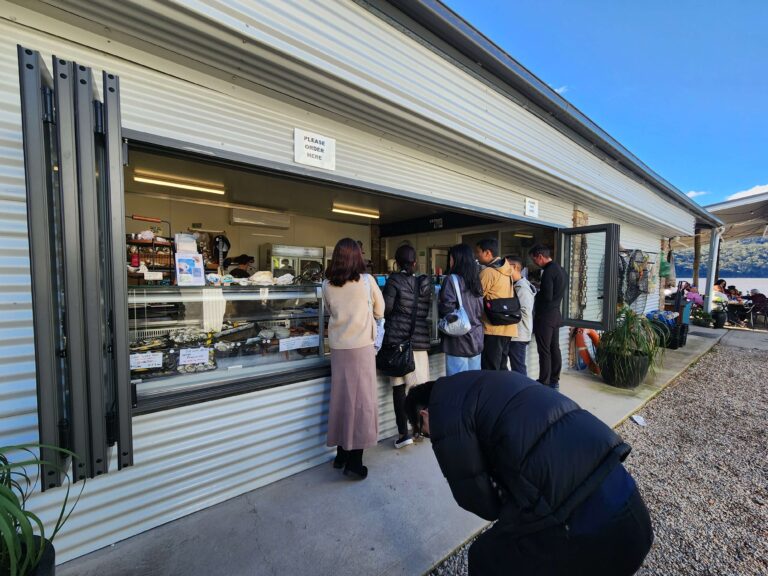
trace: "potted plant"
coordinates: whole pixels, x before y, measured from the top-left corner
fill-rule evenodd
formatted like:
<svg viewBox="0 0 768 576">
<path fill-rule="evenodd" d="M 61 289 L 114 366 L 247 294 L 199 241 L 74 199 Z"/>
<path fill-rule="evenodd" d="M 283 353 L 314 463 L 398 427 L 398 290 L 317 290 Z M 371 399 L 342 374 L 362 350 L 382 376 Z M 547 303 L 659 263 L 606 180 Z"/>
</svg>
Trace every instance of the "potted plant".
<svg viewBox="0 0 768 576">
<path fill-rule="evenodd" d="M 625 307 L 619 312 L 616 327 L 604 333 L 597 348 L 596 361 L 600 369 L 604 381 L 610 385 L 621 388 L 634 388 L 642 382 L 650 370 L 654 369 L 664 350 L 664 343 L 669 335 L 666 326 L 652 321 L 643 315 Z"/>
<path fill-rule="evenodd" d="M 713 304 L 713 308 L 711 314 L 713 322 L 713 327 L 717 329 L 724 327 L 727 320 L 727 303 L 720 301 L 715 301 Z"/>
<path fill-rule="evenodd" d="M 43 523 L 34 513 L 27 509 L 27 502 L 36 489 L 41 464 L 58 465 L 40 460 L 35 451 L 40 445 L 25 445 L 0 447 L 0 574 L 12 576 L 53 576 L 55 572 L 55 552 L 51 542 L 67 520 L 77 504 L 79 496 L 72 505 L 68 507 L 71 481 L 68 475 L 62 505 L 52 532 L 47 535 Z M 49 447 L 53 450 L 75 457 L 71 452 L 59 448 Z M 38 473 L 30 477 L 30 470 L 37 468 Z"/>
<path fill-rule="evenodd" d="M 694 307 L 691 313 L 690 322 L 695 325 L 705 327 L 710 327 L 712 323 L 712 316 L 706 311 L 700 307 Z"/>
</svg>

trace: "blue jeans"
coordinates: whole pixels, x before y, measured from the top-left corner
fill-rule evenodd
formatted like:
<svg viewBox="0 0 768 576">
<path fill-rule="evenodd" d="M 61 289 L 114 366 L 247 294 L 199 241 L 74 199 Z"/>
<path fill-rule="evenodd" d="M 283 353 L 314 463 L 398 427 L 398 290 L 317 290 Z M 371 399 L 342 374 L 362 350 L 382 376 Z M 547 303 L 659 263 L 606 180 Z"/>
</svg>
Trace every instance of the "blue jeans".
<svg viewBox="0 0 768 576">
<path fill-rule="evenodd" d="M 473 357 L 466 357 L 452 356 L 447 354 L 445 355 L 446 365 L 446 376 L 450 376 L 461 372 L 473 370 L 481 370 L 481 354 Z"/>
<path fill-rule="evenodd" d="M 527 369 L 526 365 L 528 346 L 529 342 L 515 341 L 510 341 L 508 347 L 508 354 L 510 366 L 510 370 L 521 374 L 527 376 Z"/>
</svg>

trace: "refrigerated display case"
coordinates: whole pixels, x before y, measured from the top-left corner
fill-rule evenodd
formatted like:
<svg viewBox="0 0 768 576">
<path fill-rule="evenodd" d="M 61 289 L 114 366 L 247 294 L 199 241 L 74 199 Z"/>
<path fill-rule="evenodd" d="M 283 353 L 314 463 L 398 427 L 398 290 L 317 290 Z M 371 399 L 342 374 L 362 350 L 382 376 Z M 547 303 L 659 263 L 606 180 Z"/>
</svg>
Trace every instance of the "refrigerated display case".
<svg viewBox="0 0 768 576">
<path fill-rule="evenodd" d="M 288 274 L 296 277 L 302 274 L 313 263 L 323 269 L 323 248 L 272 244 L 263 244 L 260 248 L 260 262 L 262 269 L 271 271 L 275 278 Z"/>
<path fill-rule="evenodd" d="M 320 286 L 239 287 L 197 287 L 153 286 L 128 288 L 131 380 L 138 398 L 193 388 L 224 384 L 234 379 L 257 378 L 279 372 L 288 372 L 326 363 L 324 338 L 327 322 L 325 317 Z"/>
</svg>

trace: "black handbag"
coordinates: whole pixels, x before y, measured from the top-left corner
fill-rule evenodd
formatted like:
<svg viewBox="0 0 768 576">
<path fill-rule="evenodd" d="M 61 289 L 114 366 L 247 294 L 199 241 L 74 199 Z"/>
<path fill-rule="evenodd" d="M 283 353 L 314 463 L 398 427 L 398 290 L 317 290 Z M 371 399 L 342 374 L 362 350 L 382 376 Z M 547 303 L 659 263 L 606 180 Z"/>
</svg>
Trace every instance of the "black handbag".
<svg viewBox="0 0 768 576">
<path fill-rule="evenodd" d="M 377 354 L 376 359 L 376 365 L 378 370 L 387 375 L 393 377 L 401 377 L 414 371 L 415 369 L 415 362 L 411 339 L 414 333 L 419 302 L 418 283 L 418 279 L 414 276 L 414 287 L 415 301 L 413 310 L 411 316 L 411 323 L 409 339 L 399 344 L 384 344 Z"/>
<path fill-rule="evenodd" d="M 519 323 L 522 318 L 522 313 L 519 300 L 516 296 L 511 298 L 484 299 L 484 308 L 487 319 L 493 325 L 510 325 Z M 512 291 L 514 295 L 514 283 L 510 277 L 510 282 L 512 285 Z"/>
</svg>

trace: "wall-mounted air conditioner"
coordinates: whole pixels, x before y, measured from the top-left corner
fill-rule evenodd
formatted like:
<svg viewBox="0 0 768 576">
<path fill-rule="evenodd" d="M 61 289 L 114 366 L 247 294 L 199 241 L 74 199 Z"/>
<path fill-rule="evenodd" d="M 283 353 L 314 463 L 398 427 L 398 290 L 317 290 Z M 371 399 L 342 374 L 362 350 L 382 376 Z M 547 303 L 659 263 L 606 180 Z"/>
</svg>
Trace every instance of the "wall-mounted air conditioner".
<svg viewBox="0 0 768 576">
<path fill-rule="evenodd" d="M 230 215 L 230 224 L 256 226 L 277 229 L 289 229 L 291 224 L 290 215 L 282 213 L 272 212 L 265 212 L 236 208 L 232 208 Z"/>
</svg>

